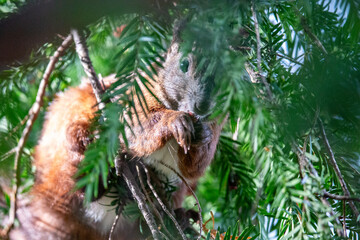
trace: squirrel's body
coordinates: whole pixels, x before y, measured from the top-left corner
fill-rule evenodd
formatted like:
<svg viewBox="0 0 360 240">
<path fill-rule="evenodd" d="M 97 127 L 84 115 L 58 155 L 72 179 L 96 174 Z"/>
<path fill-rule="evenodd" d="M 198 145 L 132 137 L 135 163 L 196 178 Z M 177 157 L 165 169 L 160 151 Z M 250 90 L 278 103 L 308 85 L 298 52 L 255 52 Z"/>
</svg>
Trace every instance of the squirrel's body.
<svg viewBox="0 0 360 240">
<path fill-rule="evenodd" d="M 77 171 L 78 165 L 84 157 L 84 152 L 89 141 L 90 132 L 89 128 L 97 110 L 95 97 L 90 84 L 84 82 L 81 86 L 70 89 L 59 95 L 49 107 L 39 143 L 35 150 L 34 163 L 36 170 L 36 180 L 30 195 L 30 200 L 25 207 L 20 207 L 17 215 L 22 225 L 21 231 L 14 232 L 11 238 L 40 239 L 107 239 L 115 216 L 115 211 L 113 207 L 103 206 L 109 203 L 105 196 L 84 207 L 83 202 L 83 192 L 79 190 L 74 192 L 75 180 L 73 176 Z M 195 74 L 195 64 L 191 56 L 186 59 L 188 67 L 185 71 L 180 71 L 180 63 L 182 58 L 177 42 L 173 43 L 169 50 L 163 69 L 160 70 L 155 82 L 149 79 L 152 83 L 151 91 L 157 96 L 160 102 L 151 95 L 146 88 L 142 88 L 148 108 L 145 114 L 135 98 L 135 105 L 138 115 L 141 124 L 136 120 L 131 128 L 134 134 L 126 134 L 129 142 L 129 155 L 143 159 L 145 163 L 168 175 L 173 172 L 158 162 L 171 166 L 190 182 L 195 182 L 202 174 L 213 158 L 221 129 L 215 122 L 208 123 L 198 120 L 195 116 L 200 117 L 210 109 L 209 90 Z M 138 239 L 138 236 L 130 236 L 136 232 L 136 224 L 132 224 L 121 218 L 114 232 L 114 239 Z M 175 207 L 181 207 L 182 197 L 179 193 L 175 200 Z M 105 82 L 112 82 L 116 79 L 111 75 Z"/>
</svg>

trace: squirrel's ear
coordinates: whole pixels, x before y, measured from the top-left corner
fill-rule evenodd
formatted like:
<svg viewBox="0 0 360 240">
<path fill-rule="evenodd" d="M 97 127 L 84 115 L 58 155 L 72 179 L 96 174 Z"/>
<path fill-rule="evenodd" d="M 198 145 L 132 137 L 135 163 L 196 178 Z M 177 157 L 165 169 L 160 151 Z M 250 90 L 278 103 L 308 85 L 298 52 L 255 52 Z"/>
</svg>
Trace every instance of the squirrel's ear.
<svg viewBox="0 0 360 240">
<path fill-rule="evenodd" d="M 170 46 L 168 52 L 168 54 L 172 54 L 170 53 L 177 54 L 179 51 L 179 46 L 182 41 L 181 34 L 181 33 L 185 27 L 188 20 L 186 18 L 182 18 L 180 19 L 176 19 L 174 23 L 173 32 L 173 38 Z"/>
<path fill-rule="evenodd" d="M 174 24 L 173 33 L 173 37 L 172 44 L 177 43 L 178 43 L 182 42 L 181 35 L 181 33 L 185 27 L 188 20 L 185 18 L 181 18 L 183 19 L 176 19 Z"/>
</svg>

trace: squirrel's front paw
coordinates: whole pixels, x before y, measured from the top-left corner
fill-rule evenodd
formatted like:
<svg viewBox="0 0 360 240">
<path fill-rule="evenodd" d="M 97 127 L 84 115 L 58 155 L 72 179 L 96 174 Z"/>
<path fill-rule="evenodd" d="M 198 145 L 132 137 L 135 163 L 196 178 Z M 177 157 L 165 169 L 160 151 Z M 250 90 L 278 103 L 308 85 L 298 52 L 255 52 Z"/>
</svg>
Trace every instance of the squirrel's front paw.
<svg viewBox="0 0 360 240">
<path fill-rule="evenodd" d="M 169 126 L 174 138 L 178 143 L 184 150 L 184 151 L 186 155 L 189 149 L 190 149 L 191 139 L 193 137 L 194 137 L 195 132 L 192 119 L 191 118 L 187 113 L 181 113 L 172 121 L 170 122 L 170 126 Z"/>
</svg>

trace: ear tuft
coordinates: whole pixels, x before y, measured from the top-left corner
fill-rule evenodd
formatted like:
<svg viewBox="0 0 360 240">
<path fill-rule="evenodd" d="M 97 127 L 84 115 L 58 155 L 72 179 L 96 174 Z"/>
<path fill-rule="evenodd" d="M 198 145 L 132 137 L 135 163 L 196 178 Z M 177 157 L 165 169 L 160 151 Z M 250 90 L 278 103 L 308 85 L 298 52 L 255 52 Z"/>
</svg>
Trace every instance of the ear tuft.
<svg viewBox="0 0 360 240">
<path fill-rule="evenodd" d="M 181 37 L 181 33 L 185 27 L 187 22 L 187 19 L 185 18 L 181 18 L 183 19 L 176 19 L 174 24 L 173 31 L 173 37 L 172 44 L 175 43 L 180 43 L 182 41 Z"/>
</svg>

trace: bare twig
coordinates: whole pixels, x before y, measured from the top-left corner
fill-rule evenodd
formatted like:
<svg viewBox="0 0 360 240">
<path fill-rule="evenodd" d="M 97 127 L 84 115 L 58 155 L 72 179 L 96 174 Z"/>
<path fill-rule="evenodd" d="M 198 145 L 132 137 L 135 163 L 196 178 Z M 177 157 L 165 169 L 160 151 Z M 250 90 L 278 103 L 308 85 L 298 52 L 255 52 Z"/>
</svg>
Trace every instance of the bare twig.
<svg viewBox="0 0 360 240">
<path fill-rule="evenodd" d="M 315 34 L 311 31 L 310 27 L 307 23 L 306 19 L 305 18 L 301 16 L 300 19 L 300 21 L 305 33 L 306 33 L 319 49 L 325 54 L 327 54 L 327 52 L 325 48 L 321 42 Z M 299 12 L 298 14 L 300 15 Z"/>
<path fill-rule="evenodd" d="M 114 231 L 118 221 L 122 212 L 123 208 L 124 205 L 122 204 L 118 211 L 116 215 L 113 223 L 109 234 L 109 238 L 107 239 L 111 240 L 112 239 L 112 235 Z"/>
<path fill-rule="evenodd" d="M 142 162 L 141 164 L 146 174 L 147 178 L 147 183 L 151 190 L 153 194 L 159 203 L 163 210 L 170 218 L 179 232 L 182 238 L 182 239 L 186 240 L 187 239 L 181 227 L 177 221 L 167 208 L 163 202 L 160 198 L 152 185 L 150 181 L 150 176 L 148 170 L 144 164 Z"/>
<path fill-rule="evenodd" d="M 50 59 L 50 61 L 43 75 L 43 77 L 40 83 L 35 102 L 34 103 L 29 111 L 28 116 L 25 127 L 23 131 L 20 139 L 16 148 L 14 163 L 13 189 L 10 195 L 10 200 L 9 221 L 7 225 L 1 232 L 0 236 L 7 236 L 10 230 L 13 226 L 15 218 L 17 206 L 17 200 L 18 190 L 21 183 L 21 174 L 20 169 L 22 152 L 33 125 L 38 116 L 41 107 L 43 102 L 43 97 L 51 74 L 58 60 L 63 54 L 66 49 L 70 46 L 72 38 L 70 34 L 62 43 L 59 48 L 55 51 L 54 55 Z"/>
<path fill-rule="evenodd" d="M 348 189 L 344 179 L 339 168 L 334 155 L 333 151 L 327 138 L 327 136 L 322 122 L 320 118 L 319 119 L 319 124 L 321 131 L 322 136 L 327 150 L 329 155 L 329 159 L 330 163 L 334 169 L 335 172 L 340 182 L 340 184 L 344 192 L 344 195 L 348 197 L 350 196 L 350 193 Z M 348 200 L 349 205 L 356 217 L 356 219 L 358 219 L 359 213 L 358 209 L 357 209 L 352 200 Z"/>
<path fill-rule="evenodd" d="M 115 159 L 115 166 L 121 169 L 121 175 L 124 179 L 136 202 L 146 222 L 149 227 L 153 237 L 157 240 L 157 239 L 161 239 L 161 235 L 156 226 L 156 223 L 153 216 L 150 211 L 145 201 L 145 197 L 137 185 L 132 173 L 131 172 L 129 168 L 127 163 L 118 155 Z"/>
<path fill-rule="evenodd" d="M 184 177 L 175 169 L 169 165 L 165 163 L 161 162 L 159 163 L 173 171 L 183 182 L 188 188 L 195 199 L 197 207 L 198 207 L 199 215 L 199 223 L 200 227 L 198 240 L 199 238 L 200 240 L 202 233 L 202 231 L 203 221 L 201 213 L 202 211 L 199 200 L 198 199 L 195 193 Z"/>
<path fill-rule="evenodd" d="M 343 226 L 343 235 L 346 236 L 346 201 L 344 200 L 342 201 L 343 207 L 343 220 L 342 218 L 343 222 L 342 220 Z"/>
<path fill-rule="evenodd" d="M 13 154 L 16 153 L 17 149 L 17 147 L 15 147 L 13 148 L 7 152 L 3 154 L 0 158 L 0 162 L 3 161 L 8 158 Z"/>
<path fill-rule="evenodd" d="M 324 191 L 323 194 L 324 197 L 330 198 L 335 200 L 339 200 L 343 201 L 341 200 L 350 201 L 355 201 L 360 202 L 360 198 L 353 197 L 349 196 L 338 195 L 329 193 L 329 192 Z"/>
<path fill-rule="evenodd" d="M 71 32 L 72 36 L 73 36 L 76 47 L 77 52 L 84 70 L 90 81 L 97 101 L 99 105 L 99 110 L 101 110 L 104 108 L 104 104 L 101 100 L 101 96 L 104 92 L 104 90 L 97 76 L 90 60 L 87 47 L 82 37 L 76 29 L 72 29 Z"/>
<path fill-rule="evenodd" d="M 307 166 L 310 170 L 313 175 L 317 177 L 318 175 L 317 171 L 315 169 L 310 162 L 309 164 L 308 162 L 305 155 L 308 141 L 310 137 L 312 132 L 315 127 L 320 110 L 317 107 L 315 114 L 315 116 L 312 122 L 312 125 L 308 133 L 305 138 L 302 151 L 301 158 L 298 158 L 299 162 L 299 170 L 301 178 L 302 180 L 303 178 L 303 172 L 302 172 L 304 167 Z M 296 144 L 294 143 L 295 145 L 293 146 L 296 146 Z"/>
<path fill-rule="evenodd" d="M 29 117 L 29 115 L 26 115 L 12 130 L 11 129 L 9 133 L 6 137 L 5 140 L 6 140 L 10 137 L 17 132 L 17 130 L 25 124 Z"/>
<path fill-rule="evenodd" d="M 299 65 L 303 66 L 304 64 L 292 58 L 282 54 L 278 53 L 276 53 L 277 56 L 283 58 L 284 58 Z"/>
<path fill-rule="evenodd" d="M 168 231 L 164 222 L 163 221 L 162 217 L 157 209 L 155 205 L 152 201 L 147 191 L 146 190 L 145 185 L 142 178 L 140 170 L 138 165 L 136 165 L 136 168 L 140 184 L 143 191 L 147 200 L 150 204 L 155 214 L 159 220 L 164 229 L 164 230 L 168 236 L 172 236 L 169 231 Z M 165 238 L 168 239 L 168 237 Z M 147 177 L 149 177 L 148 175 Z M 142 162 L 141 163 L 142 165 Z M 149 183 L 149 180 L 148 181 Z"/>
<path fill-rule="evenodd" d="M 253 15 L 254 21 L 255 29 L 257 44 L 257 66 L 260 77 L 266 89 L 268 96 L 271 101 L 273 100 L 273 95 L 271 91 L 270 86 L 266 79 L 265 78 L 262 73 L 261 62 L 261 41 L 260 37 L 259 26 L 256 14 L 254 1 L 252 1 L 252 3 L 251 10 Z"/>
</svg>

